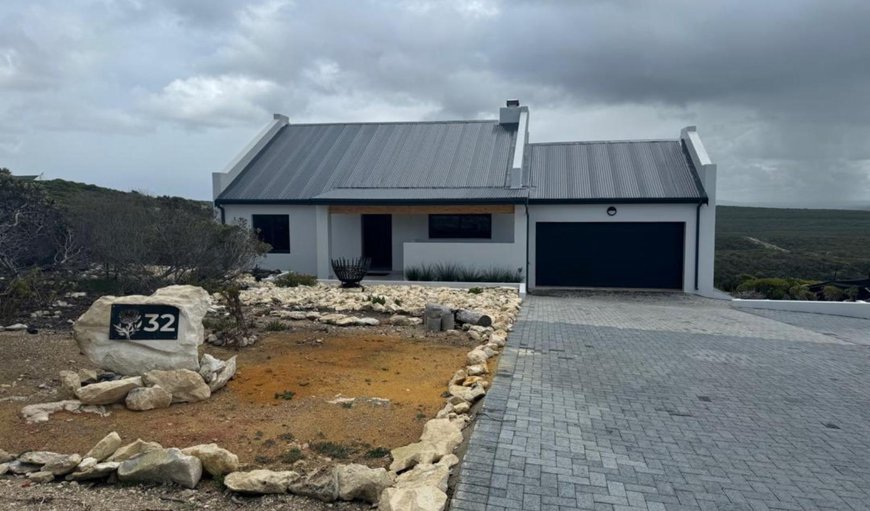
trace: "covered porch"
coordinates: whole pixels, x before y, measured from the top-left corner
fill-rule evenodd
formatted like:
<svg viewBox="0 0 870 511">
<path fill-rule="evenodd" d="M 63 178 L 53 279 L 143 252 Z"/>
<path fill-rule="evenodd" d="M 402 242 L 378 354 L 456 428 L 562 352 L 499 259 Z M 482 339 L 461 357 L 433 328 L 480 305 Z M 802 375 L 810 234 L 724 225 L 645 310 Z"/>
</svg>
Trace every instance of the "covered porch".
<svg viewBox="0 0 870 511">
<path fill-rule="evenodd" d="M 317 277 L 323 279 L 334 278 L 330 261 L 336 257 L 353 258 L 364 256 L 372 258 L 371 278 L 402 280 L 409 269 L 438 265 L 452 265 L 481 271 L 496 269 L 519 271 L 525 276 L 527 218 L 524 206 L 511 204 L 401 205 L 348 205 L 317 205 Z"/>
</svg>

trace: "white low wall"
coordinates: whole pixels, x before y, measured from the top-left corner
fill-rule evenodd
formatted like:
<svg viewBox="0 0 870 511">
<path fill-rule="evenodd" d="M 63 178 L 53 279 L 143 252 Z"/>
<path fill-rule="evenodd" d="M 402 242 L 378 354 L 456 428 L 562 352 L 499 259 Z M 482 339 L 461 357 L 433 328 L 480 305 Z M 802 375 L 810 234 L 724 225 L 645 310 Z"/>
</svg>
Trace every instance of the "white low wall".
<svg viewBox="0 0 870 511">
<path fill-rule="evenodd" d="M 417 266 L 439 264 L 453 264 L 468 268 L 483 270 L 494 268 L 514 270 L 523 269 L 525 262 L 525 246 L 514 243 L 500 243 L 473 241 L 466 242 L 407 242 L 403 244 L 404 257 L 403 262 L 403 271 L 410 267 Z"/>
<path fill-rule="evenodd" d="M 870 319 L 870 303 L 864 302 L 835 302 L 813 301 L 771 300 L 756 300 L 734 299 L 731 304 L 738 308 L 748 308 L 813 313 Z"/>
</svg>

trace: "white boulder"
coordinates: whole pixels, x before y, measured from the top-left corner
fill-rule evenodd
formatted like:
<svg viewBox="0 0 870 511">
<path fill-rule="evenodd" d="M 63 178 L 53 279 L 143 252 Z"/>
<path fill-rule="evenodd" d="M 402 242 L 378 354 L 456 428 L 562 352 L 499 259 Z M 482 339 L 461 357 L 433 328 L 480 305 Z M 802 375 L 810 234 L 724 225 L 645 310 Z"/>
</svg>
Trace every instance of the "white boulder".
<svg viewBox="0 0 870 511">
<path fill-rule="evenodd" d="M 372 504 L 377 503 L 382 491 L 393 484 L 393 477 L 383 468 L 372 468 L 359 464 L 349 464 L 335 466 L 335 477 L 338 488 L 338 496 L 342 501 L 361 500 Z"/>
<path fill-rule="evenodd" d="M 131 390 L 142 386 L 142 377 L 132 377 L 123 379 L 101 382 L 88 385 L 81 387 L 75 391 L 76 396 L 83 404 L 92 405 L 105 405 L 112 404 L 123 401 Z"/>
<path fill-rule="evenodd" d="M 153 370 L 145 373 L 142 378 L 145 384 L 149 386 L 159 386 L 171 394 L 173 403 L 202 401 L 209 398 L 211 394 L 210 389 L 201 375 L 194 371 L 186 369 L 179 369 L 175 370 Z"/>
<path fill-rule="evenodd" d="M 239 467 L 239 461 L 238 456 L 231 452 L 218 446 L 216 443 L 198 445 L 182 449 L 182 453 L 187 455 L 194 456 L 200 460 L 205 471 L 215 477 L 222 476 L 237 471 Z"/>
<path fill-rule="evenodd" d="M 291 471 L 254 470 L 247 472 L 234 472 L 227 475 L 224 479 L 224 485 L 232 491 L 247 494 L 279 494 L 286 493 L 291 484 L 300 478 L 298 473 Z"/>
<path fill-rule="evenodd" d="M 130 391 L 125 400 L 126 407 L 130 410 L 139 411 L 143 411 L 166 408 L 171 405 L 173 397 L 170 393 L 157 384 L 151 387 L 144 387 L 136 388 Z"/>
<path fill-rule="evenodd" d="M 186 369 L 197 370 L 199 366 L 198 346 L 204 342 L 204 331 L 202 320 L 208 310 L 209 294 L 201 288 L 193 286 L 170 286 L 158 290 L 150 296 L 134 295 L 121 297 L 105 296 L 97 300 L 74 324 L 74 336 L 81 351 L 94 363 L 103 368 L 125 375 L 140 375 L 153 369 Z M 109 340 L 111 306 L 116 303 L 123 304 L 159 304 L 179 307 L 178 340 Z"/>
<path fill-rule="evenodd" d="M 92 458 L 98 463 L 106 459 L 118 450 L 122 442 L 120 435 L 116 432 L 113 431 L 104 437 L 85 454 L 85 459 Z"/>
<path fill-rule="evenodd" d="M 197 457 L 185 455 L 177 448 L 170 448 L 152 451 L 125 461 L 121 463 L 117 470 L 119 481 L 154 483 L 175 483 L 187 488 L 195 488 L 202 476 L 202 464 Z"/>
</svg>

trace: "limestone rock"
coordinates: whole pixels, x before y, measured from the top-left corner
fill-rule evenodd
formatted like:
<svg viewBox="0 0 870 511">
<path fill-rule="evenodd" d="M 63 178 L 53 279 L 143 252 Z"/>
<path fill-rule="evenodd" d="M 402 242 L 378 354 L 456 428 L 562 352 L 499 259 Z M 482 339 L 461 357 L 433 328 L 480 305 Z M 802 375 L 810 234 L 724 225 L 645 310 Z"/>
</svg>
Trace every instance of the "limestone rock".
<svg viewBox="0 0 870 511">
<path fill-rule="evenodd" d="M 197 457 L 185 455 L 177 448 L 169 448 L 152 451 L 140 456 L 122 462 L 117 470 L 119 480 L 124 481 L 152 483 L 175 483 L 187 488 L 194 488 L 198 483 L 202 475 L 202 464 Z"/>
<path fill-rule="evenodd" d="M 98 380 L 98 374 L 96 370 L 90 369 L 79 369 L 77 374 L 78 374 L 80 380 L 80 384 L 85 384 L 96 383 Z"/>
<path fill-rule="evenodd" d="M 447 419 L 443 418 L 429 420 L 425 425 L 420 440 L 433 446 L 441 456 L 451 453 L 463 440 L 461 429 Z"/>
<path fill-rule="evenodd" d="M 378 507 L 378 511 L 444 511 L 447 501 L 447 494 L 433 486 L 421 486 L 423 487 L 403 488 L 388 488 L 381 494 Z"/>
<path fill-rule="evenodd" d="M 83 404 L 94 405 L 104 405 L 111 404 L 123 401 L 131 390 L 142 386 L 142 377 L 133 377 L 91 384 L 81 387 L 75 392 L 77 397 Z"/>
<path fill-rule="evenodd" d="M 464 401 L 471 403 L 484 396 L 486 392 L 478 383 L 470 387 L 467 387 L 459 385 L 452 385 L 448 387 L 448 392 L 452 395 Z"/>
<path fill-rule="evenodd" d="M 201 288 L 193 286 L 171 286 L 160 289 L 150 296 L 133 295 L 121 297 L 105 296 L 97 300 L 74 324 L 74 336 L 82 352 L 94 363 L 100 367 L 125 375 L 140 375 L 150 370 L 188 369 L 195 370 L 199 368 L 198 346 L 204 342 L 204 331 L 202 320 L 208 309 L 209 298 L 207 292 Z M 113 303 L 134 304 L 163 304 L 179 307 L 178 340 L 149 340 L 121 341 L 109 339 L 111 307 Z"/>
<path fill-rule="evenodd" d="M 291 483 L 299 479 L 299 474 L 292 471 L 253 470 L 248 472 L 234 472 L 227 475 L 224 479 L 224 485 L 229 489 L 236 492 L 248 494 L 277 494 L 286 493 Z"/>
<path fill-rule="evenodd" d="M 450 466 L 446 464 L 421 464 L 417 465 L 412 469 L 398 476 L 395 485 L 396 488 L 410 488 L 428 486 L 432 486 L 437 488 L 444 492 L 447 492 L 448 481 L 450 470 Z"/>
<path fill-rule="evenodd" d="M 362 326 L 378 326 L 381 322 L 375 318 L 367 317 L 363 318 L 358 318 L 355 324 Z"/>
<path fill-rule="evenodd" d="M 33 451 L 23 454 L 19 457 L 19 461 L 25 464 L 41 466 L 41 471 L 50 473 L 54 476 L 61 476 L 71 472 L 78 466 L 82 459 L 80 455 L 76 454 L 62 454 L 46 451 Z"/>
<path fill-rule="evenodd" d="M 463 414 L 467 413 L 470 409 L 470 404 L 467 402 L 463 402 L 455 405 L 453 405 L 453 411 L 458 414 Z"/>
<path fill-rule="evenodd" d="M 121 462 L 126 461 L 138 455 L 164 449 L 161 444 L 154 442 L 147 442 L 137 438 L 137 440 L 118 449 L 106 460 L 110 462 Z"/>
<path fill-rule="evenodd" d="M 411 318 L 404 315 L 397 314 L 390 317 L 388 321 L 391 325 L 398 326 L 408 326 L 412 325 Z"/>
<path fill-rule="evenodd" d="M 127 396 L 125 402 L 126 407 L 131 410 L 138 411 L 167 408 L 171 405 L 173 396 L 159 385 L 151 387 L 142 387 L 131 390 Z"/>
<path fill-rule="evenodd" d="M 75 393 L 81 386 L 81 379 L 78 373 L 71 371 L 60 371 L 61 392 L 68 397 L 75 397 Z"/>
<path fill-rule="evenodd" d="M 37 472 L 32 472 L 27 474 L 27 478 L 32 482 L 41 484 L 50 482 L 54 480 L 55 476 L 53 473 L 46 471 L 39 471 Z"/>
<path fill-rule="evenodd" d="M 66 411 L 76 413 L 84 412 L 95 413 L 102 416 L 109 415 L 102 406 L 83 406 L 82 402 L 78 400 L 65 400 L 56 402 L 28 405 L 22 408 L 21 415 L 28 424 L 48 421 L 51 414 L 61 411 Z"/>
<path fill-rule="evenodd" d="M 466 367 L 466 372 L 468 376 L 480 376 L 488 373 L 487 365 L 483 364 L 473 365 Z"/>
<path fill-rule="evenodd" d="M 393 479 L 384 468 L 370 468 L 364 465 L 356 464 L 335 466 L 335 477 L 338 488 L 338 497 L 342 500 L 361 500 L 372 504 L 377 503 L 382 491 L 393 484 Z"/>
<path fill-rule="evenodd" d="M 0 476 L 4 475 L 8 472 L 9 468 L 8 469 L 9 463 L 0 463 Z"/>
<path fill-rule="evenodd" d="M 204 354 L 200 361 L 199 373 L 207 383 L 211 382 L 218 373 L 226 366 L 225 362 L 209 354 Z"/>
<path fill-rule="evenodd" d="M 89 461 L 86 465 L 85 460 L 92 460 L 95 458 L 85 458 L 76 471 L 66 476 L 66 480 L 71 481 L 82 481 L 98 479 L 107 477 L 116 471 L 120 465 L 120 462 L 108 462 L 96 463 Z"/>
<path fill-rule="evenodd" d="M 143 379 L 146 385 L 151 386 L 158 385 L 171 394 L 173 403 L 184 402 L 194 402 L 204 400 L 209 398 L 211 394 L 209 387 L 199 373 L 186 369 L 180 369 L 176 370 L 156 370 L 150 371 L 144 374 Z"/>
<path fill-rule="evenodd" d="M 314 498 L 326 502 L 332 502 L 338 499 L 338 488 L 332 469 L 328 467 L 321 467 L 302 478 L 292 481 L 288 487 L 288 491 L 296 495 L 304 496 Z"/>
<path fill-rule="evenodd" d="M 7 463 L 13 461 L 17 458 L 15 455 L 11 454 L 4 450 L 0 449 L 0 463 Z"/>
<path fill-rule="evenodd" d="M 94 445 L 85 455 L 85 459 L 91 458 L 96 460 L 95 464 L 106 459 L 118 450 L 122 442 L 120 435 L 116 432 L 113 431 L 107 435 Z"/>
<path fill-rule="evenodd" d="M 228 382 L 228 381 L 234 377 L 237 369 L 236 355 L 225 361 L 224 367 L 218 372 L 214 376 L 208 383 L 209 388 L 212 393 L 224 387 Z"/>
<path fill-rule="evenodd" d="M 489 357 L 487 355 L 484 351 L 478 348 L 476 348 L 467 354 L 466 361 L 468 366 L 485 364 Z"/>
<path fill-rule="evenodd" d="M 389 469 L 393 472 L 400 472 L 417 464 L 422 463 L 432 463 L 438 459 L 440 455 L 439 451 L 431 444 L 424 442 L 418 442 L 411 444 L 396 448 L 391 451 L 392 462 Z"/>
<path fill-rule="evenodd" d="M 23 462 L 19 460 L 17 460 L 7 464 L 7 471 L 11 473 L 20 475 L 40 471 L 42 465 L 36 464 L 32 464 Z"/>
<path fill-rule="evenodd" d="M 462 381 L 461 385 L 468 387 L 472 386 L 476 384 L 480 384 L 484 386 L 485 381 L 482 377 L 478 376 L 469 376 Z"/>
<path fill-rule="evenodd" d="M 216 443 L 198 445 L 186 448 L 181 451 L 184 454 L 197 457 L 201 462 L 204 470 L 213 476 L 217 477 L 237 471 L 239 467 L 239 461 L 238 456 L 227 450 L 219 447 Z"/>
</svg>

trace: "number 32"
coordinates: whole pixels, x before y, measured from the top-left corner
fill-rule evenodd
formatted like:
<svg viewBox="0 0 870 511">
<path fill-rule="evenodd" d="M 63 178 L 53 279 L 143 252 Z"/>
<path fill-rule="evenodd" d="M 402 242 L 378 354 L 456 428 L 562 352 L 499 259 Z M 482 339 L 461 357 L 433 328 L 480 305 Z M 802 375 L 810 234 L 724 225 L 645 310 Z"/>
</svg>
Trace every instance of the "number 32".
<svg viewBox="0 0 870 511">
<path fill-rule="evenodd" d="M 171 314 L 164 314 L 160 315 L 156 314 L 145 314 L 145 318 L 147 319 L 147 324 L 142 330 L 146 332 L 154 332 L 158 331 L 165 332 L 174 332 L 175 330 L 174 326 L 175 320 L 175 316 Z M 160 320 L 165 320 L 166 322 L 161 327 Z"/>
</svg>

